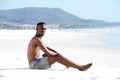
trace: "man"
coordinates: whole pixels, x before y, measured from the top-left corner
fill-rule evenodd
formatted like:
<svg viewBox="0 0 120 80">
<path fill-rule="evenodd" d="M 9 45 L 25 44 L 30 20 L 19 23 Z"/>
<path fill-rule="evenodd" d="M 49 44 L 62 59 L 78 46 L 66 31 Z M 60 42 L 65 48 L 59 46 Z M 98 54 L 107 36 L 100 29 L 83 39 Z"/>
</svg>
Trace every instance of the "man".
<svg viewBox="0 0 120 80">
<path fill-rule="evenodd" d="M 56 51 L 48 47 L 43 43 L 42 38 L 45 34 L 46 30 L 46 24 L 43 22 L 41 22 L 37 24 L 36 29 L 36 34 L 31 40 L 28 46 L 28 51 L 27 55 L 29 63 L 29 68 L 32 69 L 45 69 L 50 68 L 50 67 L 53 63 L 57 62 L 64 65 L 68 68 L 69 67 L 75 68 L 81 71 L 84 71 L 91 67 L 92 63 L 84 65 L 79 65 L 71 61 L 65 57 L 60 54 Z M 42 56 L 42 58 L 40 58 L 41 54 L 40 56 L 40 51 L 41 49 L 44 53 Z"/>
</svg>

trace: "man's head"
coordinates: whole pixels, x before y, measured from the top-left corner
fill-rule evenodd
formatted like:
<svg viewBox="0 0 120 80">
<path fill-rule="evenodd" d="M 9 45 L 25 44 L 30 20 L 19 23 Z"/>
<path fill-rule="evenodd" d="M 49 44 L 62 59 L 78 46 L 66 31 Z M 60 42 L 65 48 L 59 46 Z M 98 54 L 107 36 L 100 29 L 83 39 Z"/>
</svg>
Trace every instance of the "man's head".
<svg viewBox="0 0 120 80">
<path fill-rule="evenodd" d="M 36 36 L 40 37 L 44 36 L 44 35 L 46 31 L 46 26 L 45 22 L 41 22 L 37 24 L 36 29 Z"/>
</svg>

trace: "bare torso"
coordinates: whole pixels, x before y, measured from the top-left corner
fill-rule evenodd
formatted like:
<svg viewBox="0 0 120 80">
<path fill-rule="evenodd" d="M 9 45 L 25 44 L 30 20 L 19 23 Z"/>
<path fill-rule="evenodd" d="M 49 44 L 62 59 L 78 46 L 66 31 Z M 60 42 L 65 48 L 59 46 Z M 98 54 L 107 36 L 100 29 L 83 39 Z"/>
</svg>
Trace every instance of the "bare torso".
<svg viewBox="0 0 120 80">
<path fill-rule="evenodd" d="M 33 37 L 28 46 L 27 56 L 28 58 L 29 64 L 31 62 L 40 56 L 40 48 L 35 44 L 36 38 L 37 37 Z"/>
</svg>

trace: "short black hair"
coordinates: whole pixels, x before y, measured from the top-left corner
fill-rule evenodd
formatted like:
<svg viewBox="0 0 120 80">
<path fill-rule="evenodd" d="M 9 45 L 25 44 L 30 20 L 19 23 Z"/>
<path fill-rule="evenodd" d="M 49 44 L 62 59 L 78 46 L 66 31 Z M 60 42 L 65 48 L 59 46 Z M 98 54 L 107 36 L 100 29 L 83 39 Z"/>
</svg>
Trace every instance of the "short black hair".
<svg viewBox="0 0 120 80">
<path fill-rule="evenodd" d="M 37 23 L 37 26 L 40 26 L 46 24 L 45 22 L 41 22 Z"/>
</svg>

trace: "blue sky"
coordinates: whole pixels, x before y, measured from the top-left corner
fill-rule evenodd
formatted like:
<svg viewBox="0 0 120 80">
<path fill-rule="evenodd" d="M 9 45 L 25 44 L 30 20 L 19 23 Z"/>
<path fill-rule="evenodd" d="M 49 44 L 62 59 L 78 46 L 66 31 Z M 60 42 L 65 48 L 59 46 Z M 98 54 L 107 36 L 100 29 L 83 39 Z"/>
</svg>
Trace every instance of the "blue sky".
<svg viewBox="0 0 120 80">
<path fill-rule="evenodd" d="M 0 0 L 0 10 L 9 9 L 19 8 L 28 7 L 42 7 L 57 8 L 55 7 L 60 8 L 81 18 L 88 19 L 96 19 L 115 22 L 120 22 L 120 0 Z"/>
</svg>

